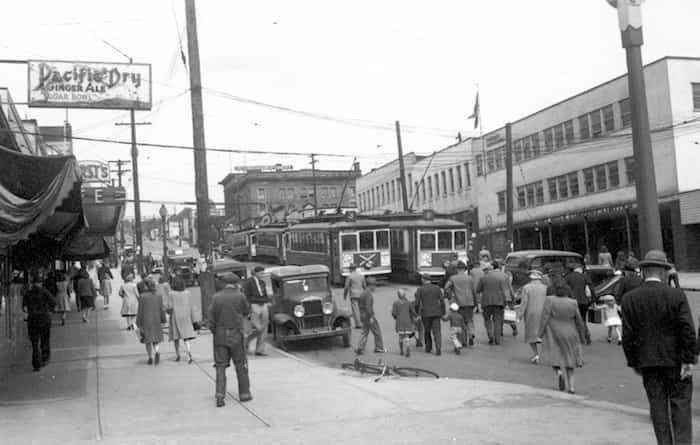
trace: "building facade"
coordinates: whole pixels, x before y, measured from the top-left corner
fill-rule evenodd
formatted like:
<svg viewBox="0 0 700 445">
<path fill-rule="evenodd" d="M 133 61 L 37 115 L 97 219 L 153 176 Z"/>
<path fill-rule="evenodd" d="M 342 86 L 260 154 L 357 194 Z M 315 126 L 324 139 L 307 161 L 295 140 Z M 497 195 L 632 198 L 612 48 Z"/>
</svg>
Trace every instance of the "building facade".
<svg viewBox="0 0 700 445">
<path fill-rule="evenodd" d="M 309 215 L 313 215 L 314 205 L 318 203 L 318 213 L 330 213 L 335 211 L 339 206 L 343 209 L 356 209 L 355 181 L 361 175 L 358 164 L 353 171 L 318 170 L 314 172 L 310 169 L 291 171 L 248 171 L 244 173 L 230 173 L 220 183 L 224 188 L 226 221 L 229 225 L 244 227 L 291 221 Z M 318 196 L 314 198 L 314 189 L 316 189 Z"/>
</svg>

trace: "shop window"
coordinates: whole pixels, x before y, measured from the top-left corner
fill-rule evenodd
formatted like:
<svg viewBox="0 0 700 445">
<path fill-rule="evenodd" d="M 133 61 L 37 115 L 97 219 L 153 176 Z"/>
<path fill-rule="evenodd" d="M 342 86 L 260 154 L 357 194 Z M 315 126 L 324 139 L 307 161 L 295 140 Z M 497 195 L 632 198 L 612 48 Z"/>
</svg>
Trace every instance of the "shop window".
<svg viewBox="0 0 700 445">
<path fill-rule="evenodd" d="M 529 137 L 523 139 L 523 159 L 526 161 L 532 158 L 531 147 L 531 141 Z"/>
<path fill-rule="evenodd" d="M 535 184 L 535 189 L 536 205 L 540 205 L 544 204 L 544 189 L 543 182 L 541 181 L 536 183 Z"/>
<path fill-rule="evenodd" d="M 606 170 L 605 165 L 599 165 L 594 168 L 595 170 L 596 187 L 597 191 L 607 190 L 608 186 L 607 183 Z"/>
<path fill-rule="evenodd" d="M 448 170 L 449 174 L 450 192 L 453 193 L 455 192 L 454 169 L 453 171 L 453 167 Z"/>
<path fill-rule="evenodd" d="M 456 170 L 457 182 L 458 190 L 462 190 L 463 188 L 463 181 L 461 169 L 461 166 L 456 166 Z"/>
<path fill-rule="evenodd" d="M 573 197 L 579 196 L 579 181 L 578 174 L 577 172 L 573 172 L 568 174 L 568 178 L 569 192 L 570 196 Z"/>
<path fill-rule="evenodd" d="M 498 208 L 499 213 L 505 213 L 506 209 L 506 196 L 505 191 L 497 192 Z"/>
<path fill-rule="evenodd" d="M 517 188 L 518 206 L 518 207 L 522 209 L 527 207 L 526 195 L 526 191 L 524 186 L 522 186 Z"/>
<path fill-rule="evenodd" d="M 619 170 L 617 161 L 613 162 L 607 163 L 608 177 L 608 183 L 611 188 L 619 186 L 620 182 L 619 177 Z"/>
<path fill-rule="evenodd" d="M 513 154 L 515 163 L 519 163 L 522 161 L 523 157 L 522 148 L 522 144 L 520 140 L 513 143 Z"/>
<path fill-rule="evenodd" d="M 627 179 L 627 185 L 631 185 L 635 183 L 635 172 L 634 174 L 635 166 L 635 161 L 634 157 L 629 157 L 624 159 Z"/>
<path fill-rule="evenodd" d="M 554 147 L 553 130 L 554 129 L 550 128 L 544 131 L 544 135 L 545 153 L 549 153 L 552 152 Z"/>
<path fill-rule="evenodd" d="M 631 126 L 631 113 L 630 102 L 629 97 L 619 101 L 620 112 L 622 124 L 622 128 L 625 128 Z"/>
<path fill-rule="evenodd" d="M 700 111 L 700 83 L 691 83 L 692 90 L 693 104 L 694 111 Z"/>
<path fill-rule="evenodd" d="M 594 173 L 592 168 L 583 169 L 585 187 L 586 193 L 594 193 L 595 191 L 595 186 Z"/>
<path fill-rule="evenodd" d="M 551 201 L 555 201 L 559 199 L 557 191 L 557 181 L 555 178 L 552 178 L 548 179 L 548 187 L 550 199 Z"/>
<path fill-rule="evenodd" d="M 567 199 L 569 195 L 568 191 L 567 182 L 568 184 L 568 179 L 567 175 L 562 175 L 564 176 L 559 176 L 557 179 L 559 195 L 560 200 L 561 199 Z"/>
<path fill-rule="evenodd" d="M 601 115 L 600 110 L 596 110 L 593 112 L 589 113 L 591 125 L 591 136 L 594 138 L 600 137 L 603 131 L 602 128 Z"/>
<path fill-rule="evenodd" d="M 531 141 L 532 157 L 532 158 L 536 158 L 540 156 L 540 147 L 539 136 L 538 134 L 534 134 L 530 136 Z"/>
<path fill-rule="evenodd" d="M 579 136 L 581 140 L 586 140 L 590 138 L 590 129 L 589 124 L 588 115 L 583 115 L 578 117 L 579 125 Z"/>
<path fill-rule="evenodd" d="M 476 168 L 476 175 L 479 177 L 484 175 L 483 162 L 483 155 L 480 154 L 475 156 Z"/>
<path fill-rule="evenodd" d="M 613 107 L 612 105 L 608 105 L 602 109 L 604 126 L 605 132 L 610 132 L 614 130 L 615 126 Z"/>
<path fill-rule="evenodd" d="M 575 139 L 573 121 L 569 120 L 564 122 L 564 133 L 566 140 L 566 144 L 569 145 L 573 144 Z"/>
</svg>

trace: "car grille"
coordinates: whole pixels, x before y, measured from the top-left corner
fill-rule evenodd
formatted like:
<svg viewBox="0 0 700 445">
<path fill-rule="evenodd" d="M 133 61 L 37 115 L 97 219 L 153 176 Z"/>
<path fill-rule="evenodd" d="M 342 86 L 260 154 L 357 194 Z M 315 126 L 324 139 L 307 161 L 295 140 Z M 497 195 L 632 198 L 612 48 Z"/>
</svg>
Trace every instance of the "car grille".
<svg viewBox="0 0 700 445">
<path fill-rule="evenodd" d="M 319 328 L 324 326 L 324 322 L 322 308 L 322 300 L 312 300 L 303 302 L 303 306 L 305 311 L 305 315 L 303 318 L 303 327 L 308 329 L 311 328 Z"/>
</svg>

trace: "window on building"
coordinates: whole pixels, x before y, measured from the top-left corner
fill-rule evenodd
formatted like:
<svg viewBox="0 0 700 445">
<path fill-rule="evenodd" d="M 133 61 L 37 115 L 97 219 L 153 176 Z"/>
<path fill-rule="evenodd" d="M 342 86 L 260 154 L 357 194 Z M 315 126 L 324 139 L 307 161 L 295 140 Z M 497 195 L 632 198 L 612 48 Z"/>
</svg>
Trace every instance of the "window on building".
<svg viewBox="0 0 700 445">
<path fill-rule="evenodd" d="M 287 191 L 287 199 L 291 200 L 295 199 L 295 189 L 293 188 L 288 188 Z"/>
<path fill-rule="evenodd" d="M 527 201 L 527 205 L 530 207 L 534 207 L 535 205 L 535 186 L 534 184 L 530 184 L 526 186 Z"/>
<path fill-rule="evenodd" d="M 605 132 L 610 132 L 614 130 L 615 126 L 614 114 L 612 105 L 608 105 L 602 109 L 603 117 L 604 128 Z"/>
<path fill-rule="evenodd" d="M 499 213 L 505 213 L 506 209 L 506 193 L 505 191 L 497 192 L 498 208 Z"/>
<path fill-rule="evenodd" d="M 693 107 L 694 111 L 700 111 L 700 83 L 691 83 L 693 102 Z"/>
<path fill-rule="evenodd" d="M 257 197 L 258 200 L 265 200 L 265 189 L 263 188 L 258 188 Z"/>
<path fill-rule="evenodd" d="M 595 184 L 594 173 L 592 168 L 583 169 L 585 187 L 586 193 L 594 193 L 595 191 Z"/>
<path fill-rule="evenodd" d="M 330 198 L 332 199 L 336 199 L 339 198 L 337 187 L 333 186 L 332 185 L 329 189 Z"/>
<path fill-rule="evenodd" d="M 564 145 L 564 139 L 563 124 L 562 126 L 561 124 L 554 127 L 554 136 L 555 148 L 558 149 L 562 148 Z"/>
<path fill-rule="evenodd" d="M 385 203 L 385 195 L 384 184 L 381 184 L 380 187 L 380 205 L 384 205 Z"/>
<path fill-rule="evenodd" d="M 429 175 L 427 179 L 428 191 L 428 199 L 432 200 L 433 198 L 432 179 Z"/>
<path fill-rule="evenodd" d="M 308 197 L 308 192 L 306 187 L 301 187 L 300 189 L 300 193 L 299 197 L 302 199 L 307 199 Z"/>
<path fill-rule="evenodd" d="M 487 169 L 489 173 L 494 171 L 495 166 L 494 151 L 493 150 L 489 151 L 488 151 L 486 156 L 487 162 Z"/>
<path fill-rule="evenodd" d="M 590 133 L 589 120 L 588 115 L 583 115 L 578 117 L 579 127 L 579 136 L 581 140 L 586 140 L 590 138 Z"/>
<path fill-rule="evenodd" d="M 549 178 L 547 182 L 548 182 L 548 192 L 549 190 L 550 201 L 555 201 L 559 199 L 559 196 L 557 192 L 557 182 L 556 178 Z"/>
<path fill-rule="evenodd" d="M 605 165 L 601 165 L 594 167 L 595 172 L 596 186 L 597 191 L 605 190 L 608 188 L 607 183 L 606 170 Z"/>
<path fill-rule="evenodd" d="M 524 186 L 521 186 L 517 188 L 518 207 L 523 208 L 527 207 L 526 194 L 526 190 Z"/>
<path fill-rule="evenodd" d="M 532 158 L 536 158 L 540 156 L 540 147 L 539 136 L 538 134 L 534 134 L 530 136 L 531 142 L 531 150 Z"/>
<path fill-rule="evenodd" d="M 573 144 L 575 140 L 574 131 L 573 121 L 572 120 L 568 120 L 564 122 L 564 133 L 566 141 L 565 144 L 569 145 Z"/>
<path fill-rule="evenodd" d="M 392 202 L 396 202 L 396 189 L 397 181 L 393 180 L 391 182 L 391 186 Z"/>
<path fill-rule="evenodd" d="M 370 190 L 371 196 L 370 208 L 375 208 L 375 193 L 374 189 L 372 189 Z"/>
<path fill-rule="evenodd" d="M 447 187 L 446 172 L 443 170 L 441 173 L 443 195 L 447 195 Z"/>
<path fill-rule="evenodd" d="M 536 183 L 535 184 L 535 189 L 536 205 L 540 205 L 544 204 L 544 189 L 543 182 L 541 181 Z"/>
<path fill-rule="evenodd" d="M 414 191 L 412 195 L 412 196 L 415 195 L 415 199 L 417 200 L 419 199 L 420 191 L 419 185 L 418 181 L 415 181 L 414 184 Z"/>
<path fill-rule="evenodd" d="M 286 196 L 286 189 L 284 188 L 280 188 L 279 191 L 279 198 L 281 201 L 285 201 L 287 199 Z"/>
<path fill-rule="evenodd" d="M 448 171 L 449 176 L 450 192 L 453 193 L 455 192 L 454 169 L 453 171 L 453 168 L 450 168 Z"/>
<path fill-rule="evenodd" d="M 495 166 L 496 170 L 499 170 L 503 168 L 503 148 L 498 148 L 493 151 L 495 159 Z"/>
<path fill-rule="evenodd" d="M 328 187 L 321 187 L 320 190 L 320 198 L 323 200 L 328 200 L 329 196 L 329 192 Z"/>
<path fill-rule="evenodd" d="M 607 164 L 608 176 L 608 183 L 611 188 L 619 186 L 620 183 L 618 161 L 614 161 Z"/>
<path fill-rule="evenodd" d="M 466 186 L 469 187 L 471 186 L 471 176 L 469 166 L 469 162 L 466 162 L 464 165 L 465 170 Z"/>
<path fill-rule="evenodd" d="M 463 180 L 462 175 L 461 166 L 456 166 L 457 186 L 459 191 L 463 189 Z"/>
<path fill-rule="evenodd" d="M 483 159 L 483 155 L 480 154 L 475 156 L 476 168 L 476 175 L 479 177 L 484 175 Z"/>
<path fill-rule="evenodd" d="M 520 140 L 519 140 L 513 143 L 513 154 L 515 163 L 519 163 L 522 161 L 523 157 L 522 148 L 522 144 Z"/>
<path fill-rule="evenodd" d="M 412 186 L 413 182 L 412 179 L 412 174 L 408 174 L 407 177 L 407 186 L 408 188 L 407 193 L 409 196 L 409 198 L 413 195 L 414 191 L 412 190 Z"/>
<path fill-rule="evenodd" d="M 564 175 L 557 177 L 557 181 L 559 196 L 560 199 L 567 199 L 569 195 L 567 186 L 568 180 L 567 175 Z"/>
<path fill-rule="evenodd" d="M 572 172 L 567 175 L 568 177 L 569 193 L 571 197 L 574 197 L 579 196 L 579 182 L 578 173 L 576 172 Z"/>
<path fill-rule="evenodd" d="M 440 196 L 440 192 L 439 175 L 436 173 L 434 176 L 435 196 L 437 200 Z"/>
<path fill-rule="evenodd" d="M 554 142 L 553 129 L 551 128 L 547 128 L 549 129 L 544 130 L 544 140 L 545 148 L 544 152 L 546 153 L 550 153 L 553 151 L 554 147 Z"/>
<path fill-rule="evenodd" d="M 602 128 L 601 115 L 600 110 L 595 110 L 589 114 L 591 125 L 591 135 L 593 138 L 600 137 L 603 131 Z"/>
<path fill-rule="evenodd" d="M 627 181 L 627 185 L 631 185 L 635 183 L 635 161 L 634 157 L 629 157 L 624 159 L 626 173 Z"/>
<path fill-rule="evenodd" d="M 532 155 L 531 150 L 531 139 L 528 137 L 523 139 L 523 159 L 526 161 L 530 159 L 531 159 Z"/>
<path fill-rule="evenodd" d="M 630 102 L 629 97 L 619 101 L 620 112 L 621 118 L 622 128 L 625 128 L 631 126 L 631 113 Z"/>
</svg>

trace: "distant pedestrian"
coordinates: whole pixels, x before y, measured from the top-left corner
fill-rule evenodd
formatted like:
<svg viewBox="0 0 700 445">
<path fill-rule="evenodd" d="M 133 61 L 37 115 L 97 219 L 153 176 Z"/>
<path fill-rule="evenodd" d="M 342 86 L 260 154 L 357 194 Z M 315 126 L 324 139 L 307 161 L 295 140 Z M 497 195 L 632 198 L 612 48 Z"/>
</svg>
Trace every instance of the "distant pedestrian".
<svg viewBox="0 0 700 445">
<path fill-rule="evenodd" d="M 42 283 L 42 278 L 38 271 L 34 271 L 30 276 L 31 283 L 29 287 L 24 293 L 22 299 L 22 307 L 25 313 L 27 324 L 27 328 L 32 347 L 32 365 L 34 371 L 38 371 L 49 362 L 51 350 L 50 343 L 51 317 L 50 312 L 56 304 L 53 295 L 45 289 Z"/>
<path fill-rule="evenodd" d="M 60 314 L 61 325 L 65 325 L 66 313 L 71 310 L 71 305 L 69 291 L 69 284 L 65 273 L 61 271 L 56 271 L 56 292 L 55 296 L 56 304 L 55 312 Z"/>
<path fill-rule="evenodd" d="M 623 295 L 641 286 L 644 282 L 641 276 L 637 273 L 636 269 L 638 264 L 636 266 L 633 262 L 627 261 L 623 267 L 623 276 L 621 284 L 617 288 L 615 295 L 615 300 L 618 305 L 622 304 Z"/>
<path fill-rule="evenodd" d="M 420 348 L 423 347 L 424 329 L 423 323 L 419 311 L 418 303 L 416 300 L 414 294 L 414 299 L 411 303 L 411 306 L 415 315 L 413 319 L 413 324 L 415 343 L 416 348 Z"/>
<path fill-rule="evenodd" d="M 185 282 L 177 276 L 172 279 L 172 289 L 164 293 L 164 305 L 166 312 L 170 315 L 169 326 L 169 340 L 173 342 L 176 354 L 175 362 L 181 360 L 179 345 L 181 339 L 184 343 L 188 358 L 188 364 L 193 362 L 190 342 L 197 337 L 193 326 L 196 320 L 194 307 L 192 305 L 190 292 L 186 290 Z"/>
<path fill-rule="evenodd" d="M 616 270 L 623 270 L 623 266 L 624 266 L 627 260 L 627 254 L 622 250 L 618 250 L 617 255 L 616 253 L 614 268 Z"/>
<path fill-rule="evenodd" d="M 417 303 L 418 309 L 417 313 L 421 316 L 424 329 L 424 341 L 426 353 L 431 353 L 433 348 L 433 341 L 435 344 L 436 355 L 441 355 L 442 340 L 440 319 L 446 314 L 442 289 L 436 285 L 431 283 L 430 275 L 424 274 L 422 277 L 422 285 L 415 291 L 415 298 Z"/>
<path fill-rule="evenodd" d="M 450 277 L 445 287 L 445 296 L 452 302 L 457 304 L 459 312 L 465 322 L 463 332 L 464 336 L 461 342 L 465 345 L 473 346 L 475 337 L 474 320 L 474 311 L 477 299 L 475 294 L 476 286 L 473 278 L 467 272 L 467 267 L 465 263 L 461 261 L 457 263 L 457 273 Z"/>
<path fill-rule="evenodd" d="M 383 353 L 387 351 L 384 348 L 381 329 L 375 315 L 374 306 L 374 292 L 376 288 L 376 279 L 373 277 L 368 277 L 366 280 L 367 287 L 362 293 L 359 300 L 359 307 L 362 325 L 362 330 L 356 351 L 357 356 L 363 354 L 370 331 L 371 331 L 374 338 L 374 353 Z"/>
<path fill-rule="evenodd" d="M 350 297 L 351 310 L 356 329 L 361 329 L 362 327 L 359 308 L 359 300 L 362 293 L 366 288 L 366 281 L 364 276 L 354 263 L 349 266 L 350 271 L 350 275 L 345 279 L 344 298 L 346 301 Z"/>
<path fill-rule="evenodd" d="M 615 333 L 617 343 L 622 345 L 622 335 L 621 331 L 622 327 L 622 322 L 620 316 L 620 306 L 615 301 L 614 297 L 610 295 L 607 295 L 603 297 L 604 304 L 594 306 L 595 310 L 603 310 L 603 320 L 605 325 L 608 329 L 607 342 L 611 343 L 613 339 L 613 333 Z"/>
<path fill-rule="evenodd" d="M 250 305 L 238 286 L 239 278 L 235 273 L 229 273 L 220 277 L 220 281 L 225 287 L 214 294 L 208 312 L 208 318 L 209 328 L 213 335 L 214 359 L 216 371 L 216 390 L 215 395 L 217 407 L 224 407 L 226 394 L 226 369 L 233 360 L 238 382 L 238 395 L 241 402 L 252 400 L 250 389 L 247 358 L 245 347 L 244 320 L 251 314 Z"/>
<path fill-rule="evenodd" d="M 111 281 L 114 277 L 108 264 L 108 259 L 104 259 L 97 272 L 100 285 L 101 292 L 103 296 L 104 301 L 103 302 L 104 310 L 108 309 L 109 305 L 110 297 L 112 293 L 112 285 Z"/>
<path fill-rule="evenodd" d="M 558 377 L 558 385 L 560 390 L 568 389 L 571 394 L 575 394 L 574 368 L 583 366 L 582 343 L 585 339 L 583 323 L 575 300 L 567 297 L 569 289 L 564 280 L 560 278 L 553 282 L 554 295 L 547 296 L 544 306 L 538 334 L 543 343 L 539 362 L 545 365 L 552 366 Z"/>
<path fill-rule="evenodd" d="M 494 344 L 499 345 L 501 342 L 501 338 L 503 326 L 503 319 L 505 306 L 512 303 L 513 297 L 508 279 L 505 273 L 498 269 L 499 264 L 495 263 L 492 268 L 485 271 L 485 275 L 481 278 L 477 286 L 477 294 L 483 307 L 483 314 L 490 345 Z"/>
<path fill-rule="evenodd" d="M 590 304 L 597 300 L 592 282 L 588 277 L 584 275 L 582 267 L 575 267 L 572 271 L 565 276 L 565 281 L 571 290 L 573 298 L 576 300 L 580 314 L 584 324 L 585 331 L 585 341 L 589 346 L 591 343 L 590 332 L 586 322 L 587 315 Z"/>
<path fill-rule="evenodd" d="M 445 260 L 443 264 L 444 275 L 442 280 L 440 286 L 444 289 L 448 282 L 450 278 L 458 272 L 456 264 L 450 261 Z"/>
<path fill-rule="evenodd" d="M 138 310 L 138 304 L 139 292 L 136 284 L 134 281 L 134 274 L 127 274 L 125 281 L 120 288 L 119 294 L 122 299 L 121 315 L 126 319 L 127 326 L 127 330 L 133 330 L 135 327 L 135 320 Z"/>
<path fill-rule="evenodd" d="M 450 310 L 443 318 L 444 321 L 449 322 L 450 328 L 450 339 L 453 345 L 455 354 L 459 355 L 463 346 L 462 340 L 464 337 L 463 331 L 465 322 L 459 310 L 459 306 L 454 302 L 450 304 Z"/>
<path fill-rule="evenodd" d="M 80 302 L 83 323 L 88 323 L 88 312 L 95 307 L 96 290 L 94 284 L 87 271 L 83 269 L 80 273 L 80 276 L 77 282 L 76 289 L 76 295 Z"/>
<path fill-rule="evenodd" d="M 122 262 L 121 267 L 121 275 L 123 280 L 126 281 L 127 276 L 131 274 L 131 275 L 135 275 L 135 271 L 133 263 L 129 258 L 125 258 Z"/>
<path fill-rule="evenodd" d="M 74 294 L 76 305 L 76 311 L 80 313 L 81 311 L 81 307 L 80 300 L 76 292 L 77 287 L 77 283 L 80 277 L 82 268 L 78 267 L 80 263 L 77 262 L 72 264 L 68 273 L 69 287 L 70 292 Z"/>
<path fill-rule="evenodd" d="M 697 360 L 695 328 L 687 298 L 682 290 L 669 287 L 666 283 L 666 275 L 672 267 L 661 250 L 650 250 L 639 264 L 643 272 L 644 284 L 625 294 L 622 300 L 623 346 L 628 365 L 641 375 L 649 403 L 651 418 L 658 444 L 692 444 L 692 415 L 691 408 L 693 388 L 692 369 Z"/>
<path fill-rule="evenodd" d="M 252 340 L 256 340 L 255 355 L 260 356 L 267 356 L 264 350 L 265 346 L 269 321 L 269 307 L 270 299 L 267 294 L 266 285 L 262 278 L 262 274 L 265 269 L 261 266 L 256 266 L 253 272 L 253 276 L 248 279 L 245 284 L 243 290 L 251 306 L 251 315 L 250 319 L 252 327 L 252 331 L 246 341 L 246 352 Z"/>
<path fill-rule="evenodd" d="M 138 283 L 139 301 L 137 312 L 136 323 L 140 340 L 145 346 L 148 357 L 147 364 L 153 364 L 158 365 L 160 360 L 159 345 L 163 340 L 163 337 L 161 325 L 166 322 L 165 314 L 163 306 L 162 296 L 157 290 L 156 283 L 151 278 L 148 278 Z"/>
<path fill-rule="evenodd" d="M 469 274 L 472 278 L 475 291 L 475 297 L 476 295 L 476 289 L 480 281 L 483 277 L 485 273 L 485 266 L 491 267 L 489 262 L 481 262 L 481 261 L 474 264 L 474 265 L 469 272 Z M 478 298 L 477 300 L 474 312 L 477 313 L 481 312 L 482 309 L 478 303 Z"/>
<path fill-rule="evenodd" d="M 395 300 L 392 306 L 392 317 L 396 320 L 395 327 L 396 331 L 399 337 L 400 354 L 410 358 L 410 353 L 409 338 L 414 335 L 413 321 L 416 315 L 412 305 L 407 299 L 405 289 L 397 289 L 397 300 Z"/>
<path fill-rule="evenodd" d="M 542 274 L 537 270 L 532 270 L 529 275 L 530 281 L 522 288 L 521 295 L 522 300 L 518 312 L 519 318 L 524 321 L 524 336 L 525 342 L 529 344 L 532 350 L 533 354 L 530 360 L 533 363 L 539 363 L 538 338 L 538 334 L 543 310 L 547 295 L 547 287 L 542 281 Z"/>
<path fill-rule="evenodd" d="M 598 256 L 598 264 L 607 266 L 612 267 L 614 266 L 612 256 L 608 249 L 606 245 L 602 245 Z"/>
</svg>

